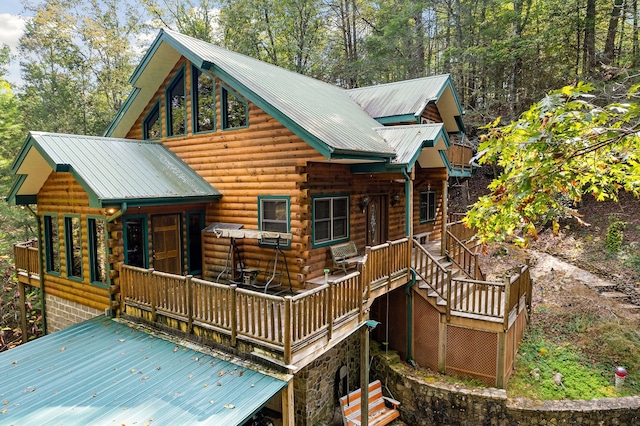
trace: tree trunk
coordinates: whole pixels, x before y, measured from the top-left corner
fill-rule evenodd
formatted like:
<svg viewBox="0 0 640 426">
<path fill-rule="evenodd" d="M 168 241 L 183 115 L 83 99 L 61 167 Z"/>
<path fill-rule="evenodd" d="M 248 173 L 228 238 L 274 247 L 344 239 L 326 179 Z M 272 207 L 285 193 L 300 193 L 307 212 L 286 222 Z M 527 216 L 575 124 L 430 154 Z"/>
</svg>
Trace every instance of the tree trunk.
<svg viewBox="0 0 640 426">
<path fill-rule="evenodd" d="M 610 14 L 609 23 L 603 54 L 603 61 L 606 65 L 615 62 L 616 57 L 615 46 L 616 33 L 617 34 L 618 23 L 624 4 L 624 0 L 614 0 L 614 4 Z"/>
</svg>

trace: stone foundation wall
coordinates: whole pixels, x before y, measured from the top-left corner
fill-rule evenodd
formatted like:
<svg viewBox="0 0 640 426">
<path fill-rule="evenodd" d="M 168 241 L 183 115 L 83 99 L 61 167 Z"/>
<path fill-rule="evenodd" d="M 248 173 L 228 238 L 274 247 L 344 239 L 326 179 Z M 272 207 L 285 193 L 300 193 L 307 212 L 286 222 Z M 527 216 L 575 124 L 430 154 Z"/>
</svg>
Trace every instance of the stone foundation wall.
<svg viewBox="0 0 640 426">
<path fill-rule="evenodd" d="M 46 308 L 47 333 L 55 332 L 82 321 L 90 319 L 99 315 L 105 315 L 102 311 L 92 308 L 58 297 L 46 294 L 45 304 Z"/>
<path fill-rule="evenodd" d="M 400 401 L 401 420 L 412 426 L 433 425 L 467 426 L 476 425 L 505 426 L 578 425 L 640 425 L 640 397 L 609 398 L 587 401 L 539 401 L 524 399 L 508 399 L 505 390 L 495 388 L 473 389 L 456 384 L 436 382 L 432 377 L 420 376 L 420 372 L 404 364 L 395 353 L 386 354 L 372 351 L 373 360 L 371 371 L 372 380 L 380 379 L 392 397 Z"/>
<path fill-rule="evenodd" d="M 359 332 L 341 342 L 321 357 L 305 367 L 294 377 L 295 425 L 300 426 L 342 424 L 337 403 L 336 386 L 336 379 L 339 369 L 344 365 L 348 370 L 348 390 L 352 391 L 360 387 L 359 383 L 360 357 L 360 345 Z"/>
</svg>

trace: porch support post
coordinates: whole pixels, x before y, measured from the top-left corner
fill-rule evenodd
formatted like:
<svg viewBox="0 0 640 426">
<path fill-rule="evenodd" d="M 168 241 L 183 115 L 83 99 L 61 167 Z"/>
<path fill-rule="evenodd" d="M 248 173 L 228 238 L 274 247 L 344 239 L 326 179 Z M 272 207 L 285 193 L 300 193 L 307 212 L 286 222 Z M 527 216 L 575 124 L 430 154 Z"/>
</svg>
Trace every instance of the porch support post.
<svg viewBox="0 0 640 426">
<path fill-rule="evenodd" d="M 26 305 L 25 286 L 24 282 L 18 281 L 19 295 L 19 299 L 21 319 L 22 339 L 22 343 L 27 343 L 28 338 L 27 333 Z M 28 270 L 26 275 L 30 276 L 30 271 Z"/>
<path fill-rule="evenodd" d="M 448 180 L 446 179 L 442 181 L 442 214 L 441 247 L 441 255 L 445 257 L 446 251 L 446 242 L 448 239 L 446 233 L 447 229 L 448 213 Z"/>
<path fill-rule="evenodd" d="M 294 389 L 294 380 L 292 376 L 288 382 L 281 392 L 282 406 L 282 426 L 294 426 L 295 424 Z"/>
<path fill-rule="evenodd" d="M 369 407 L 368 406 L 369 394 L 368 389 L 369 383 L 369 328 L 365 325 L 360 325 L 360 341 L 361 363 L 360 374 L 361 396 L 361 426 L 368 426 Z"/>
<path fill-rule="evenodd" d="M 405 178 L 405 228 L 406 236 L 411 240 L 413 233 L 413 181 L 414 175 L 413 168 L 410 172 L 403 170 L 403 174 Z"/>
</svg>

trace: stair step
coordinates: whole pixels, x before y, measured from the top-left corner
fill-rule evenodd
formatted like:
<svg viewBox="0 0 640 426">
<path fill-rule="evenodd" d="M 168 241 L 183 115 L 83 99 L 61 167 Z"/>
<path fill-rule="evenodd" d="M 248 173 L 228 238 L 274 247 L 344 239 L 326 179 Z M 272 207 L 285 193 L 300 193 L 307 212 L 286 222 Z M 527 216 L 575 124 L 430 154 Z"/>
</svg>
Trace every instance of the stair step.
<svg viewBox="0 0 640 426">
<path fill-rule="evenodd" d="M 622 309 L 631 310 L 636 310 L 640 309 L 640 305 L 630 304 L 620 304 L 618 307 Z"/>
<path fill-rule="evenodd" d="M 600 293 L 601 296 L 612 299 L 621 299 L 628 298 L 628 295 L 624 293 L 620 292 L 610 291 L 612 292 L 606 292 Z"/>
</svg>

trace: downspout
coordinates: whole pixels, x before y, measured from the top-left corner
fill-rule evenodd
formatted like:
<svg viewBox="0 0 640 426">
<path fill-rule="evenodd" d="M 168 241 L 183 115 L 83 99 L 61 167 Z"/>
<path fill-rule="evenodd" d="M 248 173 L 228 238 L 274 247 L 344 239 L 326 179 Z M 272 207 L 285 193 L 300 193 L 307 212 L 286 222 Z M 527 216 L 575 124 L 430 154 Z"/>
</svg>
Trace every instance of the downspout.
<svg viewBox="0 0 640 426">
<path fill-rule="evenodd" d="M 108 283 L 110 291 L 109 292 L 109 299 L 110 303 L 109 310 L 109 316 L 114 317 L 114 310 L 112 309 L 113 303 L 115 300 L 114 295 L 111 290 L 112 283 L 110 271 L 111 271 L 111 264 L 108 262 L 106 262 L 107 265 L 106 272 L 108 279 Z M 108 224 L 114 221 L 122 216 L 126 212 L 127 208 L 127 202 L 122 203 L 119 211 L 110 216 L 106 217 L 106 223 Z"/>
<path fill-rule="evenodd" d="M 412 289 L 416 282 L 416 278 L 417 274 L 413 268 L 410 268 L 411 279 L 407 284 L 405 289 L 407 296 L 407 362 L 411 365 L 415 367 L 416 365 L 412 357 L 413 323 L 413 293 Z M 406 225 L 405 228 L 406 234 L 411 240 L 412 230 L 412 203 L 410 203 L 412 193 L 411 179 L 407 171 L 403 167 L 402 173 L 405 178 L 405 201 L 406 199 L 405 220 Z"/>
<path fill-rule="evenodd" d="M 29 211 L 36 219 L 38 240 L 38 249 L 39 271 L 39 280 L 41 292 L 42 314 L 42 323 L 43 335 L 47 335 L 46 307 L 46 303 L 45 282 L 44 275 L 46 268 L 46 259 L 43 263 L 43 242 L 44 238 L 42 236 L 42 224 L 40 216 L 36 213 L 33 210 L 28 204 L 26 207 Z"/>
</svg>

